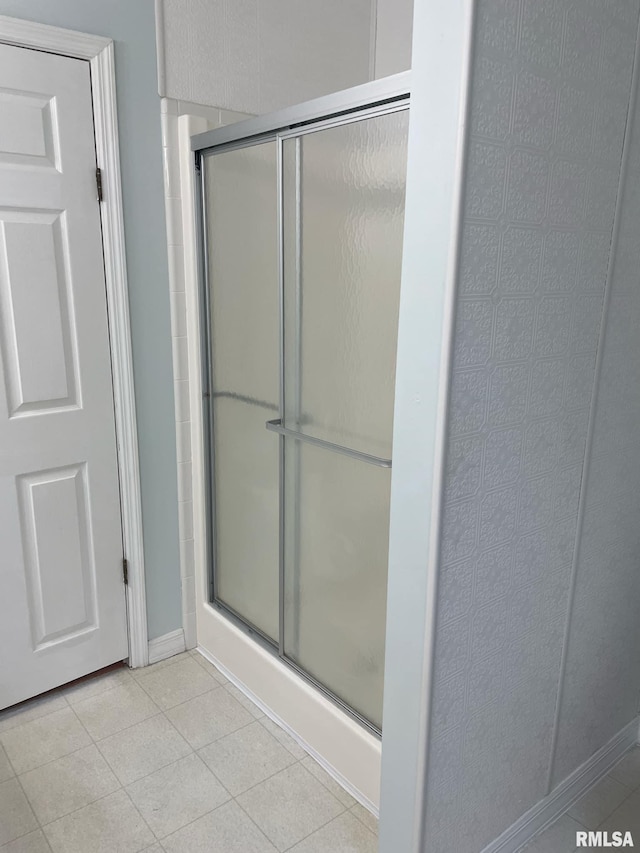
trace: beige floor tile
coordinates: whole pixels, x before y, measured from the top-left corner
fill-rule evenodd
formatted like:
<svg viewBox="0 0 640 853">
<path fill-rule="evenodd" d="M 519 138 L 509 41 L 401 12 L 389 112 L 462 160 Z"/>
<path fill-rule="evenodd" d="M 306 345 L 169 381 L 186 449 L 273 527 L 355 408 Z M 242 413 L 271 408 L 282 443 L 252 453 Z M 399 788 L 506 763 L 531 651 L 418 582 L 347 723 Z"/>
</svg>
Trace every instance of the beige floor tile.
<svg viewBox="0 0 640 853">
<path fill-rule="evenodd" d="M 268 717 L 266 716 L 259 721 L 263 725 L 269 733 L 273 735 L 281 744 L 287 748 L 296 759 L 301 760 L 308 754 L 286 731 Z"/>
<path fill-rule="evenodd" d="M 367 809 L 363 807 L 360 803 L 356 803 L 356 805 L 351 809 L 351 813 L 365 825 L 369 829 L 376 834 L 378 833 L 378 819 Z"/>
<path fill-rule="evenodd" d="M 12 778 L 15 774 L 4 749 L 1 745 L 0 747 L 0 782 L 6 781 L 7 779 Z"/>
<path fill-rule="evenodd" d="M 568 810 L 568 815 L 588 829 L 596 829 L 601 822 L 611 815 L 620 804 L 629 796 L 630 790 L 608 774 Z"/>
<path fill-rule="evenodd" d="M 190 653 L 195 661 L 207 671 L 218 683 L 223 685 L 231 683 L 226 677 L 217 667 L 204 657 L 201 653 L 196 650 L 192 650 Z"/>
<path fill-rule="evenodd" d="M 124 785 L 129 784 L 191 753 L 191 748 L 163 714 L 159 714 L 99 742 L 99 748 L 120 781 Z"/>
<path fill-rule="evenodd" d="M 61 692 L 71 706 L 73 706 L 84 700 L 101 694 L 127 683 L 131 680 L 131 675 L 128 668 L 123 667 L 104 674 L 98 674 L 73 685 L 63 688 Z"/>
<path fill-rule="evenodd" d="M 257 722 L 257 721 L 204 747 L 199 753 L 205 762 L 232 795 L 236 796 L 294 763 L 294 757 L 271 735 Z"/>
<path fill-rule="evenodd" d="M 43 825 L 51 822 L 113 792 L 121 785 L 94 744 L 70 754 L 20 776 L 20 780 L 38 820 Z"/>
<path fill-rule="evenodd" d="M 617 831 L 625 832 L 628 831 L 632 833 L 634 844 L 637 848 L 640 844 L 640 790 L 636 790 L 597 828 L 610 833 Z"/>
<path fill-rule="evenodd" d="M 30 832 L 37 827 L 37 821 L 20 785 L 17 779 L 10 779 L 0 785 L 0 845 L 5 844 Z"/>
<path fill-rule="evenodd" d="M 192 754 L 128 786 L 127 790 L 133 801 L 158 838 L 161 838 L 185 826 L 228 800 L 229 794 L 197 755 Z"/>
<path fill-rule="evenodd" d="M 39 829 L 1 847 L 0 848 L 1 853 L 51 853 L 51 849 L 42 831 Z"/>
<path fill-rule="evenodd" d="M 158 713 L 158 708 L 145 692 L 132 679 L 129 683 L 113 688 L 106 693 L 97 695 L 79 702 L 73 707 L 76 713 L 93 738 L 99 740 L 107 737 L 131 726 Z"/>
<path fill-rule="evenodd" d="M 281 851 L 286 850 L 339 815 L 345 809 L 301 764 L 295 764 L 256 786 L 238 797 L 239 803 L 275 846 Z"/>
<path fill-rule="evenodd" d="M 636 746 L 611 770 L 609 775 L 632 790 L 640 787 L 640 747 Z"/>
<path fill-rule="evenodd" d="M 352 808 L 357 802 L 336 780 L 332 778 L 316 760 L 308 754 L 301 762 L 304 767 L 330 791 L 346 808 Z"/>
<path fill-rule="evenodd" d="M 152 844 L 156 840 L 125 792 L 120 790 L 44 827 L 45 834 L 54 853 L 139 853 Z"/>
<path fill-rule="evenodd" d="M 259 707 L 250 699 L 236 686 L 229 682 L 228 682 L 225 688 L 229 694 L 235 698 L 256 720 L 262 719 L 266 716 Z"/>
<path fill-rule="evenodd" d="M 0 712 L 0 733 L 7 731 L 15 727 L 68 707 L 66 699 L 58 692 L 54 692 L 17 705 Z"/>
<path fill-rule="evenodd" d="M 377 853 L 378 845 L 376 836 L 371 832 L 355 817 L 350 812 L 341 815 L 291 848 L 291 853 Z"/>
<path fill-rule="evenodd" d="M 63 709 L 11 729 L 0 735 L 0 740 L 17 774 L 21 774 L 90 744 L 90 738 L 69 706 L 65 704 Z"/>
<path fill-rule="evenodd" d="M 252 722 L 253 718 L 223 687 L 217 687 L 216 689 L 167 711 L 167 716 L 194 749 L 198 749 Z"/>
<path fill-rule="evenodd" d="M 137 676 L 137 682 L 152 698 L 162 709 L 174 707 L 219 686 L 217 681 L 190 657 L 187 653 L 172 665 L 157 670 L 153 668 L 148 671 Z"/>
<path fill-rule="evenodd" d="M 569 851 L 576 848 L 576 831 L 584 831 L 584 827 L 576 821 L 567 815 L 563 815 L 547 829 L 535 838 L 523 849 L 522 853 L 559 853 L 559 851 Z"/>
<path fill-rule="evenodd" d="M 163 847 L 167 853 L 276 853 L 276 849 L 236 803 L 229 802 L 163 840 Z"/>
</svg>

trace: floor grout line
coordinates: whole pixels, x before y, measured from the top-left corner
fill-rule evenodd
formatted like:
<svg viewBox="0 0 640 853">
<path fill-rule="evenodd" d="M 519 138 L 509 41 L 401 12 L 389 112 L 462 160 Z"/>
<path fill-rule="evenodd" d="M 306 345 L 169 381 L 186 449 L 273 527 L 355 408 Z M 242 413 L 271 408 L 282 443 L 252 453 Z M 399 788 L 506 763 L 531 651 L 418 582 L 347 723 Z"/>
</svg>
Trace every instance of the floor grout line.
<svg viewBox="0 0 640 853">
<path fill-rule="evenodd" d="M 265 714 L 263 717 L 257 720 L 269 734 L 277 740 L 297 761 L 301 761 L 310 754 L 299 744 L 277 723 Z M 270 732 L 264 721 L 267 720 L 281 731 L 288 739 L 292 740 L 295 746 L 303 751 L 305 754 L 302 758 L 298 759 L 293 751 L 282 741 Z"/>
<path fill-rule="evenodd" d="M 134 810 L 139 816 L 144 824 L 148 829 L 155 841 L 150 845 L 142 849 L 147 849 L 153 846 L 153 843 L 159 843 L 159 839 L 154 831 L 148 823 L 144 816 L 138 808 L 124 785 L 120 790 L 123 790 L 125 795 L 131 804 Z"/>
<path fill-rule="evenodd" d="M 320 763 L 312 756 L 309 754 L 304 758 L 299 760 L 301 764 L 308 759 L 314 762 L 322 771 L 325 775 L 345 792 L 350 798 L 354 800 L 354 804 L 352 805 L 344 806 L 346 810 L 351 810 L 357 802 L 341 785 L 326 772 Z M 343 805 L 343 804 L 324 781 L 316 776 L 310 771 L 308 771 L 329 793 Z"/>
<path fill-rule="evenodd" d="M 234 801 L 241 810 L 247 817 L 250 821 L 258 830 L 261 834 L 267 841 L 270 844 L 277 850 L 276 844 L 268 837 L 265 831 L 252 817 L 237 799 L 238 798 L 234 798 Z"/>
<path fill-rule="evenodd" d="M 162 711 L 160 713 L 147 718 L 133 725 L 130 728 L 155 719 L 161 716 L 174 728 L 181 739 L 185 743 L 189 750 L 188 754 L 163 764 L 146 774 L 138 778 L 126 783 L 122 782 L 116 770 L 111 763 L 100 747 L 100 744 L 109 738 L 121 734 L 121 732 L 113 734 L 94 743 L 107 764 L 120 783 L 123 788 L 136 783 L 146 778 L 159 770 L 163 769 L 196 752 L 188 742 L 175 728 L 172 723 Z M 126 728 L 124 732 L 129 731 Z"/>
<path fill-rule="evenodd" d="M 359 805 L 363 809 L 374 818 L 377 823 L 378 819 L 361 804 L 356 801 L 356 804 L 348 809 L 350 813 L 352 813 L 357 820 L 377 838 L 377 833 L 371 830 L 369 826 L 359 817 L 356 810 Z"/>
<path fill-rule="evenodd" d="M 2 736 L 19 727 L 43 719 L 52 714 L 65 709 L 63 708 L 56 708 L 25 722 L 17 723 L 7 728 L 0 729 L 0 741 L 1 743 Z M 69 707 L 69 703 L 61 688 L 51 691 L 52 695 L 57 695 L 64 700 L 67 707 Z M 22 712 L 18 711 L 3 719 L 11 719 L 12 716 L 18 718 Z M 2 722 L 4 711 L 0 711 L 0 723 Z M 5 711 L 8 711 L 15 706 L 11 706 Z"/>
<path fill-rule="evenodd" d="M 143 690 L 156 709 L 157 709 L 155 713 L 129 724 L 123 728 L 112 732 L 109 734 L 99 738 L 95 738 L 84 725 L 80 717 L 76 712 L 74 706 L 70 706 L 83 727 L 93 742 L 97 744 L 99 741 L 103 741 L 112 736 L 119 734 L 132 728 L 140 723 L 157 716 L 163 712 L 162 710 L 152 698 Z M 92 699 L 98 697 L 88 697 L 86 700 L 82 700 L 81 704 Z"/>
<path fill-rule="evenodd" d="M 75 754 L 95 744 L 92 740 L 91 743 L 82 746 L 44 762 L 21 773 L 16 773 L 16 777 L 19 778 L 49 765 L 61 759 Z"/>
<path fill-rule="evenodd" d="M 238 798 L 253 790 L 281 773 L 283 773 L 296 765 L 300 765 L 314 780 L 315 778 L 302 764 L 303 759 L 298 759 L 287 767 L 275 772 L 270 776 L 239 794 L 234 799 L 242 809 L 250 818 L 255 823 L 250 815 L 238 800 Z M 318 779 L 315 780 L 325 789 L 326 793 L 334 799 L 342 809 L 340 813 L 331 818 L 320 826 L 315 828 L 312 832 L 295 842 L 280 853 L 285 853 L 303 840 L 326 826 L 334 820 L 346 813 L 350 809 L 342 804 Z M 269 839 L 269 840 L 275 847 L 277 845 Z"/>
<path fill-rule="evenodd" d="M 124 728 L 113 732 L 98 739 L 94 739 L 94 742 L 97 746 L 110 738 L 118 736 L 130 730 L 139 725 L 148 721 L 164 715 L 162 710 L 158 709 L 157 712 L 136 722 L 131 724 Z"/>
<path fill-rule="evenodd" d="M 159 843 L 163 850 L 165 849 L 163 843 L 162 845 L 162 840 L 165 840 L 177 832 L 179 832 L 187 828 L 202 818 L 205 817 L 220 808 L 235 800 L 233 796 L 213 772 L 206 764 L 200 756 L 197 757 L 201 760 L 205 767 L 205 768 L 209 770 L 222 787 L 224 791 L 228 794 L 229 798 L 223 802 L 199 816 L 195 818 L 191 821 L 183 826 L 177 828 L 168 833 L 161 837 L 158 837 L 154 831 L 149 827 L 154 835 L 156 839 L 156 843 Z M 197 755 L 197 752 L 192 753 Z M 171 766 L 170 764 L 165 766 Z M 133 804 L 135 808 L 135 803 L 133 803 Z"/>
<path fill-rule="evenodd" d="M 140 681 L 129 673 L 131 681 L 139 686 L 145 695 L 149 698 L 156 710 L 151 715 L 103 737 L 95 738 L 91 733 L 75 708 L 92 699 L 102 698 L 108 704 L 112 690 L 125 684 L 117 684 L 77 703 L 71 704 L 64 695 L 65 708 L 70 708 L 74 717 L 89 739 L 89 743 L 28 770 L 22 775 L 41 768 L 72 755 L 91 746 L 95 746 L 98 754 L 118 786 L 113 790 L 43 824 L 39 819 L 22 783 L 21 778 L 7 754 L 7 761 L 25 797 L 26 802 L 37 825 L 37 829 L 43 833 L 48 850 L 52 849 L 45 831 L 47 827 L 122 791 L 143 823 L 148 829 L 153 840 L 150 846 L 158 845 L 161 850 L 165 851 L 164 840 L 175 833 L 186 829 L 202 818 L 230 803 L 235 803 L 250 822 L 267 842 L 275 846 L 265 831 L 240 803 L 239 798 L 298 765 L 314 780 L 318 783 L 323 794 L 331 798 L 339 810 L 335 815 L 285 849 L 290 850 L 298 844 L 321 830 L 339 818 L 350 812 L 357 818 L 353 810 L 358 803 L 349 806 L 344 804 L 330 789 L 326 783 L 314 775 L 303 762 L 314 759 L 306 750 L 300 759 L 297 752 L 298 744 L 294 742 L 296 753 L 283 741 L 289 737 L 288 733 L 266 715 L 256 718 L 248 706 L 239 701 L 229 690 L 226 691 L 251 718 L 246 723 L 196 748 L 189 743 L 169 716 L 170 712 L 221 687 L 225 688 L 235 686 L 228 680 L 224 683 L 218 682 L 205 665 L 206 659 L 201 656 L 203 662 L 201 667 L 211 679 L 213 685 L 202 693 L 167 708 L 161 707 Z M 225 802 L 208 811 L 181 827 L 159 837 L 151 827 L 134 801 L 128 788 L 156 773 L 192 755 L 196 755 L 201 764 L 210 772 L 228 798 Z M 273 739 L 277 745 L 284 749 L 290 763 L 268 775 L 268 776 L 236 795 L 232 794 L 213 768 L 208 765 L 200 754 L 205 749 L 255 724 L 260 725 L 263 731 Z M 101 748 L 107 739 L 120 735 L 124 735 L 135 726 L 156 719 L 162 716 L 188 749 L 187 754 L 155 768 L 138 779 L 126 784 L 121 781 L 114 767 Z M 191 654 L 187 651 L 178 656 L 174 662 L 162 668 L 169 670 L 187 656 L 197 658 L 197 653 Z M 285 736 L 282 741 L 265 725 L 267 719 Z M 11 729 L 45 718 L 56 711 L 53 711 L 26 723 L 19 723 Z M 358 822 L 371 833 L 368 826 L 362 821 Z M 318 763 L 319 770 L 323 770 L 322 766 Z M 37 831 L 31 828 L 30 832 Z"/>
<path fill-rule="evenodd" d="M 136 683 L 154 703 L 162 713 L 172 710 L 186 704 L 191 701 L 200 697 L 206 695 L 216 689 L 221 689 L 224 685 L 219 684 L 209 673 L 205 673 L 211 678 L 214 686 L 179 703 L 163 708 L 153 699 L 153 697 L 144 686 L 144 684 L 140 684 L 139 680 L 135 679 Z M 174 664 L 158 670 L 170 669 Z"/>
<path fill-rule="evenodd" d="M 344 811 L 327 821 L 320 826 L 314 829 L 314 830 L 298 840 L 281 852 L 286 853 L 296 847 L 296 846 L 328 826 L 336 820 L 344 815 L 348 810 L 345 809 Z"/>
<path fill-rule="evenodd" d="M 65 697 L 61 695 L 65 701 L 66 707 L 53 710 L 25 722 L 19 723 L 6 729 L 0 731 L 0 743 L 2 743 L 2 738 L 6 735 L 18 728 L 37 722 L 46 718 L 47 717 L 65 710 L 69 707 L 71 707 Z"/>
<path fill-rule="evenodd" d="M 114 685 L 101 692 L 79 699 L 77 702 L 72 703 L 67 700 L 67 704 L 72 708 L 103 696 L 105 697 L 113 691 L 126 685 L 126 682 Z M 130 681 L 134 680 L 129 676 Z"/>
<path fill-rule="evenodd" d="M 42 830 L 44 832 L 46 828 L 59 821 L 67 818 L 77 813 L 90 806 L 94 805 L 98 802 L 112 796 L 120 791 L 124 790 L 124 786 L 119 783 L 119 787 L 114 790 L 100 796 L 91 801 L 80 806 L 41 825 Z"/>
<path fill-rule="evenodd" d="M 43 827 L 36 813 L 19 776 L 16 775 L 15 778 L 23 794 L 35 821 L 36 821 L 37 827 L 36 828 L 41 830 L 44 836 L 45 835 Z M 18 838 L 22 838 L 36 830 L 31 828 L 31 830 Z M 19 839 L 12 839 L 15 841 Z M 46 839 L 46 840 L 48 845 L 48 839 Z"/>
<path fill-rule="evenodd" d="M 64 700 L 64 706 L 48 712 L 25 722 L 19 722 L 0 733 L 0 744 L 3 735 L 34 723 L 45 720 L 53 714 L 70 708 L 74 717 L 88 737 L 89 742 L 64 754 L 46 761 L 19 774 L 7 751 L 3 747 L 9 767 L 13 774 L 7 781 L 16 780 L 36 825 L 27 832 L 7 843 L 18 841 L 35 832 L 41 832 L 48 850 L 52 850 L 46 831 L 47 827 L 122 791 L 140 819 L 143 825 L 147 827 L 153 840 L 150 846 L 158 845 L 161 850 L 166 851 L 163 841 L 175 833 L 187 829 L 202 818 L 231 803 L 235 803 L 264 839 L 275 846 L 260 824 L 253 818 L 238 799 L 297 765 L 301 765 L 304 769 L 338 805 L 341 809 L 338 813 L 286 848 L 281 853 L 292 850 L 298 845 L 349 813 L 375 838 L 376 834 L 358 814 L 358 801 L 347 806 L 333 793 L 320 774 L 320 779 L 305 766 L 307 759 L 316 763 L 320 770 L 326 772 L 320 763 L 315 761 L 314 757 L 306 752 L 301 759 L 265 725 L 267 719 L 286 736 L 291 736 L 268 716 L 263 714 L 260 718 L 254 717 L 248 706 L 235 700 L 252 717 L 247 723 L 214 739 L 195 749 L 182 734 L 169 716 L 171 711 L 208 694 L 221 687 L 226 688 L 233 686 L 233 682 L 219 683 L 204 664 L 207 658 L 202 658 L 203 663 L 201 667 L 211 679 L 213 685 L 202 693 L 167 708 L 161 707 L 140 681 L 129 673 L 128 680 L 72 704 L 62 690 L 57 694 Z M 192 755 L 196 755 L 200 761 L 209 771 L 228 796 L 226 801 L 160 838 L 151 827 L 129 793 L 128 787 L 142 781 L 157 772 L 166 768 Z M 22 778 L 28 774 L 75 754 L 93 745 L 117 782 L 117 788 L 45 823 L 41 822 L 22 782 Z M 230 737 L 256 723 L 290 755 L 291 763 L 273 773 L 236 795 L 232 794 L 213 768 L 208 765 L 200 754 L 205 749 Z M 156 719 L 161 715 L 186 745 L 189 753 L 156 768 L 138 779 L 126 784 L 122 783 L 113 766 L 102 751 L 101 745 L 110 738 L 120 735 L 124 735 L 135 726 Z M 109 702 L 112 691 L 118 687 L 127 685 L 129 679 L 136 684 L 149 699 L 157 711 L 142 719 L 104 737 L 94 738 L 76 710 L 89 700 L 101 698 Z M 640 782 L 634 786 L 611 775 L 617 764 L 605 774 L 625 789 L 627 795 L 602 819 L 597 828 L 601 827 L 640 790 Z M 197 653 L 192 654 L 188 651 L 177 656 L 175 661 L 161 668 L 169 670 L 188 655 L 199 663 Z M 588 829 L 567 810 L 557 818 L 568 817 L 578 826 Z M 587 796 L 594 786 L 582 796 Z M 233 694 L 227 689 L 227 693 L 233 698 Z M 627 757 L 628 752 L 620 761 Z M 554 826 L 555 822 L 547 830 Z"/>
<path fill-rule="evenodd" d="M 37 828 L 41 830 L 47 844 L 51 851 L 51 847 L 45 831 L 45 827 L 59 819 L 68 815 L 80 809 L 75 809 L 65 814 L 60 816 L 53 821 L 50 821 L 44 825 L 41 821 L 30 798 L 22 782 L 22 778 L 21 777 L 36 770 L 38 770 L 51 764 L 61 759 L 75 754 L 93 745 L 97 748 L 97 744 L 93 740 L 82 724 L 83 723 L 79 720 L 80 724 L 91 739 L 91 743 L 86 744 L 79 748 L 60 756 L 28 770 L 21 774 L 15 773 L 15 768 L 8 754 L 5 749 L 5 753 L 10 764 L 15 774 L 13 778 L 17 781 L 30 808 L 35 820 L 37 824 Z M 23 838 L 35 830 L 31 830 L 13 841 L 20 839 L 18 838 Z M 86 803 L 85 806 L 78 807 L 83 809 L 86 805 L 90 805 L 92 803 Z M 97 799 L 90 802 L 96 802 L 98 799 L 102 799 L 102 797 L 95 798 Z M 35 721 L 28 721 L 30 722 L 36 722 Z M 29 725 L 27 723 L 23 725 Z M 116 780 L 119 781 L 116 776 Z M 110 793 L 116 793 L 114 791 Z M 66 710 L 64 709 L 58 709 L 61 710 Z"/>
<path fill-rule="evenodd" d="M 48 839 L 46 836 L 45 827 L 49 826 L 57 821 L 67 817 L 111 795 L 116 793 L 120 790 L 124 790 L 124 787 L 104 756 L 98 745 L 98 743 L 93 737 L 75 711 L 74 707 L 67 703 L 74 715 L 77 721 L 90 739 L 90 743 L 48 761 L 20 775 L 23 775 L 42 768 L 62 759 L 73 755 L 91 746 L 95 747 L 109 769 L 118 783 L 118 787 L 109 793 L 96 798 L 44 824 L 40 820 L 22 783 L 19 775 L 15 776 L 18 780 L 29 805 L 40 828 L 45 836 L 47 843 L 50 847 Z M 111 690 L 108 690 L 96 695 L 108 694 Z"/>
<path fill-rule="evenodd" d="M 598 829 L 619 809 L 632 797 L 633 797 L 636 792 L 635 790 L 630 790 L 627 786 L 620 782 L 619 784 L 623 785 L 629 792 L 628 796 L 618 803 L 616 807 L 599 823 L 596 829 Z"/>
</svg>

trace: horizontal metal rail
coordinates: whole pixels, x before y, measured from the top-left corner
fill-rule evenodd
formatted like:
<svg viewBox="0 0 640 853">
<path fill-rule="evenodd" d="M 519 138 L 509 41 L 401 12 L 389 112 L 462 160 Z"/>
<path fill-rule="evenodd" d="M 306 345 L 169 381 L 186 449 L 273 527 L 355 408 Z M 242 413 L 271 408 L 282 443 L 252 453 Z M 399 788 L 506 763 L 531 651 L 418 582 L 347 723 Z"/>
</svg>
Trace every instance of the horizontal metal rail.
<svg viewBox="0 0 640 853">
<path fill-rule="evenodd" d="M 195 135 L 191 137 L 191 146 L 193 151 L 203 151 L 243 140 L 244 145 L 252 138 L 257 139 L 276 132 L 303 126 L 317 121 L 349 114 L 408 97 L 411 90 L 411 71 L 406 71 L 398 74 L 368 82 L 352 88 L 318 98 L 265 115 L 261 115 Z"/>
<path fill-rule="evenodd" d="M 349 448 L 294 430 L 284 427 L 281 419 L 268 420 L 265 425 L 268 430 L 293 439 L 329 450 L 369 464 L 384 468 L 392 468 L 392 460 L 379 457 Z"/>
</svg>

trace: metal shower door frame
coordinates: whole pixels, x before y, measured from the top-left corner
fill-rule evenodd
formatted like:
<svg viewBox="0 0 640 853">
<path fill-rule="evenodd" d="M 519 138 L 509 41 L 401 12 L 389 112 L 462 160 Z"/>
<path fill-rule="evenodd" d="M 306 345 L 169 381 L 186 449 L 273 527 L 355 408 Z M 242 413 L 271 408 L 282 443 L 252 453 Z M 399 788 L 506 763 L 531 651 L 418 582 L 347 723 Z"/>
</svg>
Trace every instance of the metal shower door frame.
<svg viewBox="0 0 640 853">
<path fill-rule="evenodd" d="M 391 468 L 392 461 L 328 442 L 284 427 L 285 373 L 285 301 L 283 141 L 289 139 L 299 139 L 304 135 L 409 108 L 410 90 L 410 71 L 399 74 L 276 112 L 192 136 L 197 193 L 196 204 L 197 252 L 200 301 L 200 327 L 205 478 L 206 556 L 209 573 L 208 602 L 321 692 L 341 709 L 374 734 L 382 735 L 379 729 L 286 655 L 284 647 L 285 612 L 285 439 L 293 439 L 295 446 L 307 442 L 380 467 Z M 279 634 L 277 643 L 218 598 L 216 592 L 216 531 L 213 384 L 214 370 L 211 341 L 211 284 L 208 273 L 208 231 L 206 205 L 206 161 L 211 155 L 272 141 L 276 143 L 277 171 L 277 217 L 279 312 L 279 418 L 266 421 L 265 428 L 278 434 L 279 450 Z M 299 307 L 300 271 L 298 256 L 296 262 L 296 303 Z M 296 240 L 300 233 L 299 197 L 296 192 Z M 298 172 L 299 162 L 297 154 L 296 167 Z"/>
</svg>

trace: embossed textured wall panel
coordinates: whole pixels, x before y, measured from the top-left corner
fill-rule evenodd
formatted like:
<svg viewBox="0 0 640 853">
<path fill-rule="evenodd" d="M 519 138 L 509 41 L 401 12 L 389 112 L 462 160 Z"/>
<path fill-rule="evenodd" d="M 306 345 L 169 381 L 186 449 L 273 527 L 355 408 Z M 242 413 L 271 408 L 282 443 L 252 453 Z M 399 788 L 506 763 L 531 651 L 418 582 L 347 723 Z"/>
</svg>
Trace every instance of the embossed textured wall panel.
<svg viewBox="0 0 640 853">
<path fill-rule="evenodd" d="M 640 621 L 637 614 L 640 595 L 640 458 L 637 451 L 640 410 L 640 186 L 640 112 L 636 102 L 630 126 L 629 150 L 621 199 L 608 309 L 606 318 L 589 459 L 585 475 L 584 514 L 578 555 L 553 777 L 558 783 L 638 715 L 640 683 Z"/>
<path fill-rule="evenodd" d="M 631 80 L 639 7 L 638 0 L 607 4 L 570 0 L 477 0 L 468 144 L 447 448 L 426 821 L 428 853 L 477 853 L 547 794 L 587 434 Z M 603 743 L 594 735 L 582 760 Z M 576 767 L 567 761 L 562 776 Z"/>
<path fill-rule="evenodd" d="M 165 96 L 250 113 L 263 113 L 366 82 L 369 78 L 369 64 L 372 7 L 371 0 L 339 0 L 321 4 L 308 0 L 164 0 L 164 37 L 166 76 Z"/>
<path fill-rule="evenodd" d="M 376 16 L 375 29 L 375 77 L 379 78 L 411 69 L 412 30 L 413 26 L 413 0 L 376 0 L 374 8 Z"/>
</svg>

